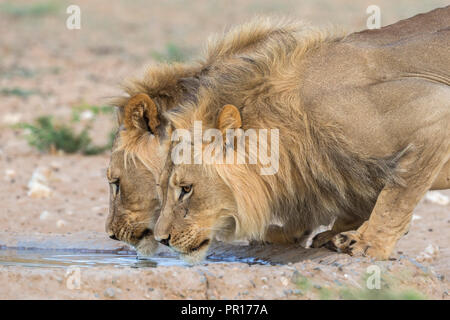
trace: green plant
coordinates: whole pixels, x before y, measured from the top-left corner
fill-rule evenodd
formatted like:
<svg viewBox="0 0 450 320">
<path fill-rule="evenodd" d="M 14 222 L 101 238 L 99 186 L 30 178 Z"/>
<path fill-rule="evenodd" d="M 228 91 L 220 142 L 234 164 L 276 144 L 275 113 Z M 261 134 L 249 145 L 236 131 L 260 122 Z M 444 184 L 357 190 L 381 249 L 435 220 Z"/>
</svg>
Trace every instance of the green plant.
<svg viewBox="0 0 450 320">
<path fill-rule="evenodd" d="M 90 105 L 85 103 L 80 105 L 73 107 L 72 112 L 72 121 L 77 122 L 79 122 L 81 118 L 81 114 L 85 111 L 90 111 L 95 116 L 97 116 L 101 114 L 110 114 L 114 111 L 113 107 L 109 106 L 102 106 Z"/>
<path fill-rule="evenodd" d="M 423 300 L 427 298 L 424 295 L 416 291 L 410 289 L 397 292 L 386 288 L 380 289 L 343 289 L 338 292 L 338 297 L 345 300 Z"/>
<path fill-rule="evenodd" d="M 385 277 L 382 280 L 383 286 L 379 289 L 369 289 L 365 287 L 356 288 L 347 286 L 343 288 L 328 287 L 316 284 L 306 277 L 300 274 L 296 274 L 294 282 L 302 292 L 311 292 L 318 296 L 319 299 L 324 300 L 334 299 L 353 300 L 422 300 L 427 298 L 426 296 L 419 292 L 412 289 L 400 290 L 399 291 L 391 289 L 396 280 L 395 276 Z M 367 277 L 362 278 L 364 285 Z"/>
<path fill-rule="evenodd" d="M 31 95 L 39 93 L 36 91 L 23 89 L 15 87 L 16 88 L 4 88 L 0 90 L 0 94 L 8 96 L 18 96 L 24 98 L 26 98 Z"/>
<path fill-rule="evenodd" d="M 17 66 L 12 66 L 14 67 L 6 68 L 1 68 L 0 66 L 0 72 L 2 77 L 7 78 L 19 77 L 26 78 L 31 78 L 35 76 L 36 72 L 33 70 L 25 67 Z"/>
<path fill-rule="evenodd" d="M 89 130 L 89 126 L 84 127 L 80 133 L 76 133 L 73 128 L 63 124 L 55 124 L 51 116 L 43 116 L 38 118 L 37 118 L 34 124 L 23 123 L 17 126 L 28 131 L 26 137 L 30 145 L 36 147 L 39 151 L 48 152 L 52 150 L 61 150 L 67 153 L 74 153 L 79 152 L 86 155 L 91 155 L 101 153 L 111 148 L 111 138 L 110 142 L 103 146 L 94 146 L 88 132 Z"/>
<path fill-rule="evenodd" d="M 303 291 L 308 291 L 312 286 L 312 284 L 308 278 L 302 275 L 298 275 L 295 281 L 295 282 L 299 288 L 300 289 Z"/>
<path fill-rule="evenodd" d="M 59 4 L 53 1 L 43 2 L 34 2 L 30 4 L 16 4 L 9 0 L 8 2 L 0 4 L 0 12 L 13 16 L 18 17 L 38 17 L 50 14 L 57 12 L 59 8 Z"/>
</svg>

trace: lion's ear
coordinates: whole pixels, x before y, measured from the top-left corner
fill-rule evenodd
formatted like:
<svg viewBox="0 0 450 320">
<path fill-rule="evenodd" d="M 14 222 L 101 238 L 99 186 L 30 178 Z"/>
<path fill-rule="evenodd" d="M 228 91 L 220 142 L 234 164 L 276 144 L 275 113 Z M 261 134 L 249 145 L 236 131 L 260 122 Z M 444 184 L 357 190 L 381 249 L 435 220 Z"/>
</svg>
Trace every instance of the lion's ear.
<svg viewBox="0 0 450 320">
<path fill-rule="evenodd" d="M 239 110 L 233 105 L 228 104 L 224 106 L 220 112 L 217 123 L 217 127 L 223 134 L 228 129 L 236 129 L 241 128 L 242 124 L 241 116 Z"/>
<path fill-rule="evenodd" d="M 155 135 L 160 122 L 156 105 L 148 95 L 143 93 L 140 93 L 130 98 L 124 108 L 123 117 L 124 125 L 127 130 L 135 130 L 148 131 Z"/>
</svg>

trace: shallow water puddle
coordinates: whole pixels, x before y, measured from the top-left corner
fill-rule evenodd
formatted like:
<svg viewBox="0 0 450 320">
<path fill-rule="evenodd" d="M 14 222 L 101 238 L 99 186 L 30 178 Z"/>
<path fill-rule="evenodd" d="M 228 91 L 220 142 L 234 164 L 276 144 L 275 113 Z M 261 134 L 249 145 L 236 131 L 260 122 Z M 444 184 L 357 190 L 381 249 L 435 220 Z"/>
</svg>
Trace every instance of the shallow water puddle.
<svg viewBox="0 0 450 320">
<path fill-rule="evenodd" d="M 153 267 L 169 265 L 189 266 L 175 257 L 165 257 L 161 258 L 157 257 L 150 259 L 137 259 L 136 255 L 128 254 L 102 253 L 64 252 L 60 250 L 24 250 L 4 249 L 0 251 L 0 265 L 34 267 L 62 267 L 75 266 L 84 267 L 111 266 L 146 267 Z"/>
<path fill-rule="evenodd" d="M 150 258 L 137 258 L 135 254 L 121 253 L 86 253 L 74 250 L 70 251 L 57 250 L 23 249 L 14 249 L 4 248 L 0 250 L 0 265 L 9 266 L 42 267 L 53 267 L 66 268 L 70 266 L 85 267 L 112 266 L 122 267 L 143 268 L 163 266 L 183 266 L 188 267 L 190 265 L 176 257 L 165 254 L 161 254 Z M 207 259 L 204 264 L 219 263 L 235 263 L 258 264 L 268 264 L 265 262 L 251 258 L 239 259 L 231 256 L 223 257 L 214 256 Z"/>
</svg>

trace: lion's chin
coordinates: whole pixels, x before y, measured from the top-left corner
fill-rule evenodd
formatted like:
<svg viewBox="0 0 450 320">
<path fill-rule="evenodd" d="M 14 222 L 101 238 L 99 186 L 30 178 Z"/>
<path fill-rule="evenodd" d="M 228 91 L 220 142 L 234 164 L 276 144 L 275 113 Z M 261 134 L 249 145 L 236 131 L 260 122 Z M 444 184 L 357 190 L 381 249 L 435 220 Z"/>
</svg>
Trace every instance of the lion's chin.
<svg viewBox="0 0 450 320">
<path fill-rule="evenodd" d="M 140 240 L 138 244 L 134 246 L 138 254 L 138 256 L 148 257 L 153 255 L 157 249 L 158 247 L 158 242 L 151 236 L 152 237 L 147 237 Z"/>
<path fill-rule="evenodd" d="M 197 250 L 191 251 L 188 253 L 180 253 L 180 257 L 186 262 L 189 264 L 193 265 L 201 263 L 205 258 L 207 254 L 210 244 L 208 243 L 209 244 L 203 246 Z"/>
</svg>

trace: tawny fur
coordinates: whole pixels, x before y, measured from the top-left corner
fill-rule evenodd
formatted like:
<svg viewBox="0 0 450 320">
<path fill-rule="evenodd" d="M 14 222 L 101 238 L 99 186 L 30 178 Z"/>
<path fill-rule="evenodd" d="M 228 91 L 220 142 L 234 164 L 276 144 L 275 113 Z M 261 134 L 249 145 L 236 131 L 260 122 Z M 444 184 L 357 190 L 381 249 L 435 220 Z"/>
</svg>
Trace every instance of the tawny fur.
<svg viewBox="0 0 450 320">
<path fill-rule="evenodd" d="M 232 63 L 246 52 L 265 45 L 269 41 L 273 42 L 284 39 L 286 34 L 301 32 L 316 32 L 318 37 L 322 36 L 319 31 L 308 31 L 312 29 L 301 23 L 291 22 L 286 19 L 274 20 L 259 17 L 248 23 L 235 28 L 224 34 L 212 37 L 208 40 L 203 57 L 199 58 L 197 62 L 189 63 L 159 64 L 148 67 L 143 77 L 130 78 L 124 82 L 123 89 L 127 95 L 111 99 L 111 104 L 117 106 L 117 116 L 120 126 L 124 121 L 124 108 L 132 97 L 143 93 L 148 95 L 156 105 L 158 117 L 161 122 L 158 133 L 164 135 L 168 124 L 162 116 L 163 113 L 183 103 L 195 102 L 199 86 L 208 86 L 209 79 L 219 73 L 218 67 L 225 61 Z M 145 148 L 146 140 L 143 133 L 130 130 L 121 131 L 120 148 L 129 153 L 139 157 L 143 156 L 142 152 L 137 150 L 137 145 L 141 145 L 151 153 L 153 148 Z"/>
<path fill-rule="evenodd" d="M 197 99 L 167 112 L 166 117 L 175 129 L 192 129 L 195 120 L 202 121 L 203 128 L 215 128 L 222 105 L 230 104 L 238 106 L 244 129 L 280 129 L 280 171 L 273 176 L 260 176 L 259 165 L 177 165 L 173 167 L 165 206 L 156 226 L 156 237 L 163 238 L 170 234 L 174 247 L 184 254 L 192 244 L 202 243 L 202 237 L 212 236 L 227 214 L 235 219 L 236 237 L 263 238 L 271 223 L 282 222 L 287 233 L 302 232 L 328 222 L 332 219 L 356 221 L 355 229 L 372 214 L 369 224 L 365 223 L 354 237 L 357 251 L 367 252 L 377 258 L 387 258 L 397 240 L 404 232 L 413 208 L 425 191 L 432 187 L 449 158 L 449 79 L 449 7 L 428 14 L 427 19 L 434 27 L 417 28 L 424 20 L 419 16 L 385 29 L 387 42 L 377 39 L 378 33 L 345 37 L 329 35 L 325 32 L 292 28 L 272 34 L 260 45 L 214 64 L 215 73 L 203 77 Z M 186 182 L 193 184 L 195 190 L 188 203 L 177 201 L 176 190 Z M 414 33 L 404 35 L 396 30 L 415 25 Z M 393 200 L 403 194 L 405 199 L 397 203 Z M 230 194 L 234 201 L 225 200 Z M 176 230 L 183 230 L 183 237 Z"/>
<path fill-rule="evenodd" d="M 207 44 L 204 57 L 198 61 L 193 63 L 158 64 L 148 67 L 143 76 L 128 79 L 124 82 L 123 87 L 125 95 L 111 99 L 110 103 L 116 107 L 116 113 L 119 130 L 117 133 L 108 172 L 114 172 L 114 177 L 121 177 L 119 196 L 114 196 L 112 188 L 110 194 L 110 212 L 106 226 L 108 233 L 124 241 L 139 247 L 136 237 L 141 234 L 144 225 L 152 229 L 159 212 L 160 204 L 155 201 L 142 201 L 143 197 L 154 199 L 161 197 L 158 193 L 157 182 L 166 161 L 168 144 L 170 136 L 170 127 L 162 114 L 184 102 L 193 101 L 196 97 L 199 86 L 204 79 L 216 73 L 215 66 L 218 62 L 228 59 L 234 59 L 236 55 L 259 45 L 274 35 L 284 33 L 294 27 L 288 21 L 273 23 L 268 19 L 259 18 L 246 25 L 223 35 L 211 38 Z M 142 115 L 146 112 L 134 109 L 138 104 L 147 105 L 151 104 L 142 99 L 142 94 L 147 95 L 157 108 L 153 124 L 149 122 L 150 130 L 146 130 L 145 122 L 151 119 L 136 119 L 136 115 Z M 141 248 L 146 254 L 154 250 L 154 245 L 150 242 L 149 249 Z M 148 173 L 143 174 L 143 167 Z M 138 198 L 140 203 L 135 203 Z M 153 110 L 148 114 L 154 114 Z"/>
</svg>

